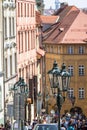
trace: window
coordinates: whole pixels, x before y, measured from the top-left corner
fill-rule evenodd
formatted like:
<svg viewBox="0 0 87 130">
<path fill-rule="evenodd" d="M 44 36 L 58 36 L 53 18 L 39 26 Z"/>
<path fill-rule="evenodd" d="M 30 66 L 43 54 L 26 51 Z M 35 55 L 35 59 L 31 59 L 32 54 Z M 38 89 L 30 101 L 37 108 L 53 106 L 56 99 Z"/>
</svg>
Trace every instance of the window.
<svg viewBox="0 0 87 130">
<path fill-rule="evenodd" d="M 2 108 L 2 92 L 1 83 L 0 86 L 0 111 Z"/>
<path fill-rule="evenodd" d="M 61 47 L 59 46 L 58 46 L 58 53 L 59 55 L 61 51 Z"/>
<path fill-rule="evenodd" d="M 35 47 L 35 34 L 34 30 L 31 30 L 31 41 L 32 45 L 31 43 L 31 49 L 34 49 Z"/>
<path fill-rule="evenodd" d="M 14 17 L 12 17 L 12 36 L 16 35 L 15 34 L 15 26 Z"/>
<path fill-rule="evenodd" d="M 9 17 L 9 37 L 11 37 L 11 17 Z"/>
<path fill-rule="evenodd" d="M 14 54 L 15 58 L 15 72 L 17 72 L 17 54 L 16 53 Z"/>
<path fill-rule="evenodd" d="M 28 31 L 28 50 L 30 50 L 30 31 Z"/>
<path fill-rule="evenodd" d="M 22 77 L 24 77 L 24 68 L 22 68 Z"/>
<path fill-rule="evenodd" d="M 53 53 L 53 46 L 50 46 L 50 53 Z"/>
<path fill-rule="evenodd" d="M 4 18 L 4 36 L 6 40 L 7 37 L 7 18 Z"/>
<path fill-rule="evenodd" d="M 32 15 L 34 18 L 34 4 L 32 4 Z"/>
<path fill-rule="evenodd" d="M 25 16 L 24 14 L 25 18 L 27 16 L 26 11 L 26 2 L 24 5 L 25 11 Z"/>
<path fill-rule="evenodd" d="M 21 36 L 20 38 L 21 34 L 19 31 L 18 35 L 19 43 L 19 55 L 21 50 L 20 49 L 20 43 L 21 39 L 20 41 Z"/>
<path fill-rule="evenodd" d="M 27 31 L 25 31 L 25 51 L 27 51 L 27 40 L 28 42 L 27 35 Z"/>
<path fill-rule="evenodd" d="M 73 75 L 73 66 L 68 66 L 68 71 L 71 75 L 72 77 Z"/>
<path fill-rule="evenodd" d="M 21 69 L 19 69 L 19 77 L 21 77 Z"/>
<path fill-rule="evenodd" d="M 27 15 L 29 18 L 29 4 L 27 4 Z"/>
<path fill-rule="evenodd" d="M 20 8 L 20 3 L 18 3 L 18 17 L 20 17 L 20 9 L 19 6 Z"/>
<path fill-rule="evenodd" d="M 84 65 L 79 65 L 79 76 L 84 76 Z"/>
<path fill-rule="evenodd" d="M 69 88 L 68 91 L 68 96 L 69 98 L 74 96 L 74 92 L 73 88 Z"/>
<path fill-rule="evenodd" d="M 12 75 L 12 56 L 10 54 L 10 75 Z"/>
<path fill-rule="evenodd" d="M 20 7 L 21 5 L 20 10 L 20 17 L 23 17 L 23 6 L 24 8 L 23 3 L 20 3 Z"/>
<path fill-rule="evenodd" d="M 72 51 L 74 51 L 72 46 L 69 46 L 68 49 L 68 54 L 73 54 L 74 52 Z"/>
<path fill-rule="evenodd" d="M 79 99 L 83 99 L 84 97 L 84 88 L 79 88 Z"/>
<path fill-rule="evenodd" d="M 79 54 L 84 54 L 84 47 L 83 46 L 79 46 Z"/>
<path fill-rule="evenodd" d="M 19 32 L 18 34 L 19 42 L 19 53 L 22 53 L 23 51 L 23 32 Z"/>
<path fill-rule="evenodd" d="M 46 46 L 46 52 L 49 52 L 49 46 Z"/>
<path fill-rule="evenodd" d="M 7 62 L 7 58 L 5 58 L 5 78 L 7 78 L 7 76 L 8 70 L 6 69 L 8 68 L 7 64 L 8 66 Z"/>
<path fill-rule="evenodd" d="M 35 47 L 35 31 L 33 29 L 32 34 L 33 38 L 32 36 L 33 41 L 32 39 L 33 45 L 33 50 Z"/>
</svg>

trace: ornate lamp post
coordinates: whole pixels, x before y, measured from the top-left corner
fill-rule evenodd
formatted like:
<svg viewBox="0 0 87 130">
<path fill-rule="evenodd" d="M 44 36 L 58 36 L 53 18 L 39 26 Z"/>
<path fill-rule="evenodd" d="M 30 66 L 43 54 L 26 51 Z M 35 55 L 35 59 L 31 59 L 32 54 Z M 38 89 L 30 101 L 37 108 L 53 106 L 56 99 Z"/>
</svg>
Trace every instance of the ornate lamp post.
<svg viewBox="0 0 87 130">
<path fill-rule="evenodd" d="M 17 81 L 14 85 L 14 89 L 13 87 L 14 93 L 14 118 L 18 123 L 18 129 L 21 130 L 19 129 L 23 130 L 23 123 L 25 119 L 25 106 L 26 98 L 26 94 L 28 94 L 28 89 L 27 85 L 24 81 L 24 79 L 20 77 L 19 80 L 20 81 Z"/>
<path fill-rule="evenodd" d="M 64 95 L 63 97 L 62 95 L 62 91 L 64 93 L 68 91 L 69 84 L 70 80 L 70 76 L 71 77 L 68 71 L 66 71 L 66 67 L 64 63 L 63 62 L 61 70 L 59 69 L 56 61 L 54 61 L 53 66 L 53 68 L 49 71 L 48 71 L 50 83 L 52 90 L 53 88 L 53 93 L 56 94 L 57 92 L 57 100 L 58 114 L 59 112 L 58 119 L 58 130 L 60 130 L 60 111 L 63 103 L 65 99 Z"/>
</svg>

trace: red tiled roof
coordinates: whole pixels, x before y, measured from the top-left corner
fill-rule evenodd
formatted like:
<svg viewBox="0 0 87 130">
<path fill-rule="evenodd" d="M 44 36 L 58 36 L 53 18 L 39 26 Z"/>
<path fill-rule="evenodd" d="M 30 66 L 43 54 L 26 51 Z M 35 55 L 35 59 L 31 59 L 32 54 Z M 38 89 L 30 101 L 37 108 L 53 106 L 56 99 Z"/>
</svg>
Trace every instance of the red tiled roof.
<svg viewBox="0 0 87 130">
<path fill-rule="evenodd" d="M 59 17 L 60 16 L 49 16 L 41 15 L 41 22 L 44 23 L 52 23 L 52 24 L 58 21 Z"/>
<path fill-rule="evenodd" d="M 87 14 L 84 13 L 75 7 L 73 6 L 74 7 L 70 7 L 66 8 L 68 7 L 65 8 L 67 9 L 65 14 L 64 10 L 62 13 L 61 11 L 60 20 L 61 18 L 60 22 L 56 23 L 55 25 L 50 27 L 50 29 L 46 31 L 43 35 L 44 38 L 43 39 L 44 43 L 51 43 L 49 44 L 53 43 L 57 44 L 64 43 L 81 43 L 79 42 L 83 43 L 82 42 L 84 43 L 84 39 L 86 39 L 87 37 Z"/>
<path fill-rule="evenodd" d="M 77 7 L 73 6 L 66 6 L 59 14 L 58 12 L 58 16 L 60 16 L 59 22 L 60 21 L 71 12 L 74 11 L 78 11 L 79 9 Z"/>
</svg>

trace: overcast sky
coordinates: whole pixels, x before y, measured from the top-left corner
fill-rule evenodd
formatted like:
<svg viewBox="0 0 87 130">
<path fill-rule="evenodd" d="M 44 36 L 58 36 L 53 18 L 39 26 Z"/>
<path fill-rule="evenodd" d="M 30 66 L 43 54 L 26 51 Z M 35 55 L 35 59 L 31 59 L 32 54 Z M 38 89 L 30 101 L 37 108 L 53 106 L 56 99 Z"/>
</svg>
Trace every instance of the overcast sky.
<svg viewBox="0 0 87 130">
<path fill-rule="evenodd" d="M 74 5 L 79 8 L 87 8 L 87 0 L 59 0 L 59 2 L 67 2 L 69 6 L 70 5 Z M 55 3 L 54 5 L 55 1 L 56 0 L 44 0 L 45 8 L 48 9 L 51 7 L 54 9 L 55 9 Z"/>
</svg>

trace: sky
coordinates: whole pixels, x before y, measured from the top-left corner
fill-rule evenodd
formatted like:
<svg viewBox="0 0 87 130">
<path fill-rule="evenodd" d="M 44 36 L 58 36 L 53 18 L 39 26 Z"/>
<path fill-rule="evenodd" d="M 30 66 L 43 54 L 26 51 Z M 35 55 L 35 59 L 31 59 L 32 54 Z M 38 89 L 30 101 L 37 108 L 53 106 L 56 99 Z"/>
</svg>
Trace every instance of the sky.
<svg viewBox="0 0 87 130">
<path fill-rule="evenodd" d="M 87 0 L 60 0 L 58 1 L 62 3 L 63 2 L 67 2 L 69 6 L 70 5 L 74 5 L 79 8 L 87 8 Z M 49 9 L 51 6 L 54 10 L 55 8 L 55 3 L 54 5 L 55 1 L 55 0 L 44 0 L 45 8 L 45 9 Z"/>
</svg>

